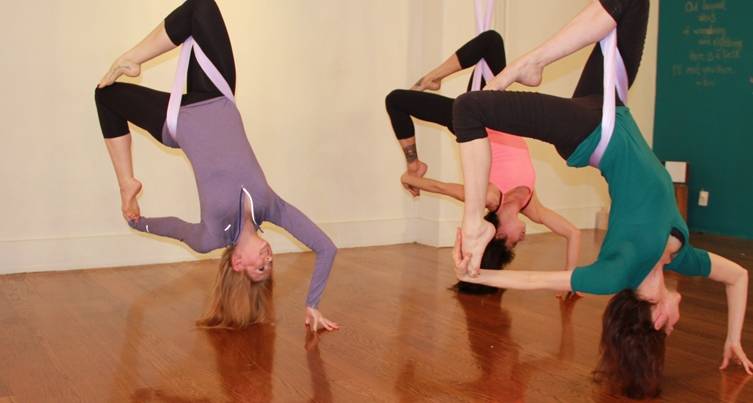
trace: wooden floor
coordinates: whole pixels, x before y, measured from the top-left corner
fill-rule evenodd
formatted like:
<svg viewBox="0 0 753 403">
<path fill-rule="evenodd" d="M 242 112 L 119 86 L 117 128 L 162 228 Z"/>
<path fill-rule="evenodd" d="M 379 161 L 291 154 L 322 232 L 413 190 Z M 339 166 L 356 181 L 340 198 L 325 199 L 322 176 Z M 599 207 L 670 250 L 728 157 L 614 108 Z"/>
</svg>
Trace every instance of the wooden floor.
<svg viewBox="0 0 753 403">
<path fill-rule="evenodd" d="M 447 289 L 454 283 L 449 250 L 411 244 L 341 250 L 320 309 L 342 325 L 338 332 L 307 336 L 303 323 L 303 306 L 313 260 L 312 253 L 277 256 L 275 287 L 275 323 L 237 332 L 196 330 L 192 324 L 201 311 L 215 272 L 215 261 L 117 269 L 12 275 L 0 277 L 0 402 L 28 403 L 49 402 L 373 402 L 456 402 L 460 401 L 545 402 L 619 401 L 604 392 L 589 378 L 596 361 L 601 315 L 607 297 L 588 296 L 564 305 L 550 292 L 511 291 L 493 297 L 462 296 Z M 672 336 L 668 339 L 663 400 L 680 402 L 753 401 L 753 385 L 739 368 L 718 372 L 726 326 L 724 287 L 704 279 L 669 280 L 683 293 L 682 318 Z M 549 235 L 533 235 L 518 247 L 518 257 L 510 268 L 559 269 L 564 255 L 563 241 Z M 753 267 L 753 242 L 698 235 L 695 244 L 726 255 L 749 268 Z M 585 231 L 582 262 L 595 258 L 601 234 Z M 743 346 L 753 355 L 753 322 L 749 313 L 743 337 Z"/>
</svg>

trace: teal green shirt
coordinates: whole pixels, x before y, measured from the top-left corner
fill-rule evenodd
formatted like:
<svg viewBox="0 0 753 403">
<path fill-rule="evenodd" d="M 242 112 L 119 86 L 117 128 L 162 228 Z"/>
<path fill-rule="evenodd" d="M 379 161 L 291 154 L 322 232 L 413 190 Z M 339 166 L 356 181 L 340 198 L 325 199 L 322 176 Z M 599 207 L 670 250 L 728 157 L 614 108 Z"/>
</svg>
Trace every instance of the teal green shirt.
<svg viewBox="0 0 753 403">
<path fill-rule="evenodd" d="M 666 269 L 690 276 L 709 276 L 710 262 L 708 252 L 692 247 L 689 242 L 688 228 L 678 211 L 671 178 L 646 142 L 627 108 L 618 106 L 613 136 L 601 160 L 600 168 L 602 176 L 606 179 L 612 203 L 609 218 L 609 226 L 597 260 L 589 265 L 576 268 L 571 278 L 571 287 L 575 291 L 597 294 L 613 294 L 625 289 L 636 289 L 662 256 L 672 227 L 681 232 L 686 242 Z M 601 136 L 600 125 L 584 140 L 567 160 L 568 166 L 585 167 Z"/>
</svg>

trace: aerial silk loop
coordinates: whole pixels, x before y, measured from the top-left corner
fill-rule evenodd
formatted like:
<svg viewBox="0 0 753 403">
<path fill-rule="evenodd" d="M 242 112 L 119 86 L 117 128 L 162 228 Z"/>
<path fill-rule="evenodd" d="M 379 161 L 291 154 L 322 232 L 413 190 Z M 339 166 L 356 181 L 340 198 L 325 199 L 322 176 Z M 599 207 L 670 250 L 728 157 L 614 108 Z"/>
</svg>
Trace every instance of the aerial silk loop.
<svg viewBox="0 0 753 403">
<path fill-rule="evenodd" d="M 188 37 L 182 44 L 181 53 L 178 62 L 175 79 L 170 95 L 167 111 L 166 124 L 169 132 L 172 137 L 177 140 L 177 124 L 183 90 L 186 80 L 191 51 L 193 50 L 194 54 L 199 65 L 210 80 L 221 93 L 231 101 L 235 102 L 234 96 L 231 88 L 223 76 L 210 60 L 192 37 Z"/>
<path fill-rule="evenodd" d="M 601 129 L 601 137 L 597 146 L 589 159 L 589 164 L 598 168 L 604 153 L 611 139 L 615 125 L 615 88 L 623 104 L 627 104 L 628 94 L 628 80 L 625 65 L 617 47 L 617 32 L 615 27 L 606 37 L 600 41 L 600 46 L 603 54 L 604 66 L 603 89 L 604 87 Z"/>
<path fill-rule="evenodd" d="M 486 0 L 486 7 L 482 4 L 484 0 L 474 0 L 475 6 L 475 14 L 477 29 L 477 34 L 479 34 L 490 29 L 491 27 L 491 22 L 494 6 L 494 0 Z M 494 76 L 491 70 L 485 60 L 481 59 L 475 67 L 472 82 L 471 90 L 480 90 L 482 77 L 488 83 Z"/>
</svg>

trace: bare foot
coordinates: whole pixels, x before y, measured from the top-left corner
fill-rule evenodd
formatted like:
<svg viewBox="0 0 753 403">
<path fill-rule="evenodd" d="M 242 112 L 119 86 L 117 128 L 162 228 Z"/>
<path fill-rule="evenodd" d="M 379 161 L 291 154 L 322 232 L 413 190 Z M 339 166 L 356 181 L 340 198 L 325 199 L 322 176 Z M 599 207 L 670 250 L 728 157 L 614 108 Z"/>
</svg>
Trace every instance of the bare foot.
<svg viewBox="0 0 753 403">
<path fill-rule="evenodd" d="M 540 85 L 542 78 L 544 65 L 540 63 L 532 56 L 527 55 L 510 64 L 484 87 L 485 90 L 503 90 L 515 82 L 531 87 L 536 87 Z"/>
<path fill-rule="evenodd" d="M 487 245 L 493 238 L 496 232 L 494 226 L 488 222 L 482 219 L 481 224 L 474 228 L 470 228 L 464 224 L 462 232 L 462 257 L 471 256 L 466 269 L 469 276 L 476 277 L 480 274 L 480 264 L 483 253 Z"/>
<path fill-rule="evenodd" d="M 441 80 L 434 80 L 428 77 L 429 76 L 424 76 L 417 81 L 410 89 L 416 91 L 433 90 L 435 91 L 441 88 Z"/>
<path fill-rule="evenodd" d="M 134 178 L 127 183 L 120 187 L 121 203 L 122 207 L 121 208 L 123 216 L 127 221 L 136 220 L 140 219 L 140 210 L 137 199 L 138 195 L 142 188 L 142 183 Z"/>
<path fill-rule="evenodd" d="M 418 177 L 423 177 L 428 169 L 428 165 L 423 162 L 419 160 L 417 160 L 409 164 L 408 163 L 407 171 L 411 174 Z"/>
<path fill-rule="evenodd" d="M 124 74 L 130 77 L 137 77 L 140 73 L 140 65 L 127 59 L 120 58 L 115 61 L 99 82 L 98 87 L 105 87 L 110 85 L 116 81 L 118 77 Z"/>
</svg>

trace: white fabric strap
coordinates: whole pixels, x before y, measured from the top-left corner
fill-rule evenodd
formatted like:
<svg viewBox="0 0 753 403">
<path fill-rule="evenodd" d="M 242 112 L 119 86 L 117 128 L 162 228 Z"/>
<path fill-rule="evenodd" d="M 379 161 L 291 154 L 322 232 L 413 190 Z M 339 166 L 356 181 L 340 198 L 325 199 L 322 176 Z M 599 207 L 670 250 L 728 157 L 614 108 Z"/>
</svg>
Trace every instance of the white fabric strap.
<svg viewBox="0 0 753 403">
<path fill-rule="evenodd" d="M 251 218 L 256 228 L 260 228 L 255 218 L 253 198 L 245 187 L 242 187 L 242 191 L 245 193 L 248 198 L 250 204 Z"/>
<path fill-rule="evenodd" d="M 181 52 L 178 62 L 175 79 L 170 95 L 167 111 L 166 122 L 169 132 L 173 139 L 177 139 L 177 124 L 183 90 L 186 80 L 191 51 L 193 50 L 199 65 L 210 80 L 219 90 L 223 95 L 233 102 L 235 102 L 234 96 L 231 88 L 223 76 L 210 60 L 192 37 L 188 37 L 182 45 Z"/>
<path fill-rule="evenodd" d="M 479 34 L 490 29 L 493 10 L 494 8 L 494 0 L 487 0 L 485 10 L 483 7 L 482 0 L 475 0 L 475 13 L 477 29 L 477 34 Z M 494 76 L 491 70 L 485 60 L 481 59 L 477 64 L 473 76 L 471 90 L 481 90 L 481 81 L 482 75 L 486 82 L 489 82 Z"/>
<path fill-rule="evenodd" d="M 589 164 L 598 168 L 604 153 L 611 139 L 614 130 L 616 109 L 615 104 L 615 88 L 623 104 L 627 104 L 628 92 L 628 80 L 625 65 L 617 47 L 617 32 L 615 27 L 606 37 L 600 41 L 600 46 L 603 54 L 604 66 L 603 88 L 604 88 L 602 113 L 601 132 L 601 137 L 597 146 L 589 159 Z"/>
</svg>

